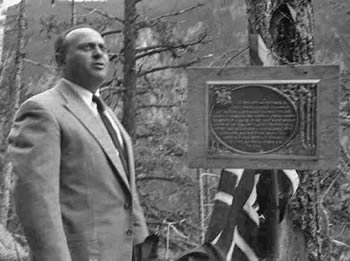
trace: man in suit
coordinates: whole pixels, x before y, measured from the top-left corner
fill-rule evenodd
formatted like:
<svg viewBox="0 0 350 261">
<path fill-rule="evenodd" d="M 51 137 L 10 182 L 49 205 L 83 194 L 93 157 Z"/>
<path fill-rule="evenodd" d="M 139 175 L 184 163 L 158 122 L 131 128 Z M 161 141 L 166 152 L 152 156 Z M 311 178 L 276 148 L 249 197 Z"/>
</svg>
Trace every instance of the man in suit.
<svg viewBox="0 0 350 261">
<path fill-rule="evenodd" d="M 98 88 L 106 78 L 109 61 L 104 40 L 98 32 L 87 26 L 69 29 L 56 40 L 55 47 L 57 64 L 62 70 L 62 79 L 54 88 L 32 97 L 22 104 L 18 112 L 9 139 L 9 150 L 13 163 L 14 170 L 18 177 L 15 194 L 17 211 L 35 261 L 130 261 L 133 257 L 134 246 L 143 242 L 148 234 L 144 216 L 136 193 L 134 161 L 131 140 L 122 126 L 109 109 L 105 111 L 120 143 L 117 147 L 96 103 L 92 96 L 99 96 Z"/>
</svg>

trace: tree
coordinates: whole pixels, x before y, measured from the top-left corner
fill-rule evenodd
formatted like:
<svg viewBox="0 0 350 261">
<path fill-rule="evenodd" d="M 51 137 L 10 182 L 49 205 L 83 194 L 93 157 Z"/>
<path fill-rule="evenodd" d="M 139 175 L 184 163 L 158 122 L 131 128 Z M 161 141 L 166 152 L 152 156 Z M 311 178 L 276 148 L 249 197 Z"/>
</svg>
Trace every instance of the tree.
<svg viewBox="0 0 350 261">
<path fill-rule="evenodd" d="M 25 23 L 24 17 L 25 13 L 25 1 L 22 0 L 19 6 L 19 14 L 17 20 L 18 27 L 17 30 L 17 41 L 15 49 L 8 51 L 9 54 L 6 60 L 1 76 L 1 81 L 0 81 L 2 93 L 1 94 L 1 131 L 2 129 L 1 138 L 1 145 L 0 150 L 2 154 L 0 167 L 2 176 L 1 183 L 1 202 L 0 215 L 2 224 L 6 224 L 7 222 L 9 199 L 11 167 L 7 157 L 7 137 L 11 127 L 17 109 L 19 105 L 20 81 L 20 77 L 23 66 L 23 55 L 22 50 L 23 50 Z"/>
<path fill-rule="evenodd" d="M 129 1 L 124 1 L 124 14 L 125 18 L 124 23 L 124 64 L 123 68 L 124 80 L 125 91 L 124 100 L 124 110 L 123 123 L 133 140 L 135 140 L 135 130 L 136 108 L 136 100 L 135 102 L 136 92 L 137 77 L 136 68 L 136 48 L 137 28 L 136 24 L 137 14 L 136 6 L 137 0 L 131 0 Z"/>
<path fill-rule="evenodd" d="M 5 29 L 6 13 L 7 11 L 4 4 L 4 0 L 0 0 L 0 61 L 2 56 L 2 55 L 4 35 Z"/>
<path fill-rule="evenodd" d="M 23 67 L 23 58 L 24 54 L 22 53 L 24 41 L 25 21 L 25 0 L 22 0 L 19 5 L 19 8 L 17 20 L 17 41 L 14 49 L 9 50 L 5 57 L 3 66 L 0 72 L 0 109 L 0 127 L 1 131 L 0 136 L 0 216 L 0 230 L 2 231 L 0 235 L 0 245 L 5 248 L 0 248 L 0 259 L 13 260 L 17 260 L 26 256 L 27 254 L 22 247 L 6 229 L 7 225 L 10 206 L 10 193 L 12 177 L 12 169 L 8 158 L 7 151 L 8 143 L 7 138 L 19 104 L 21 80 L 21 74 Z"/>
<path fill-rule="evenodd" d="M 258 46 L 266 52 L 262 54 L 257 48 L 252 48 L 250 54 L 253 61 L 256 61 L 257 56 L 261 55 L 265 56 L 265 60 L 271 65 L 277 65 L 284 64 L 289 65 L 314 63 L 314 29 L 313 10 L 311 1 L 307 0 L 296 1 L 292 0 L 280 0 L 270 1 L 262 0 L 256 1 L 246 0 L 249 24 L 250 44 Z M 296 197 L 289 209 L 289 213 L 286 219 L 282 224 L 282 234 L 280 252 L 280 260 L 292 260 L 297 257 L 300 260 L 324 260 L 327 255 L 327 237 L 326 233 L 327 229 L 324 225 L 323 207 L 320 201 L 321 192 L 320 183 L 322 176 L 322 172 L 316 171 L 300 171 L 301 181 L 302 181 Z"/>
<path fill-rule="evenodd" d="M 116 17 L 110 17 L 107 13 L 98 12 L 108 19 L 114 19 L 120 22 L 123 26 L 123 30 L 109 30 L 101 34 L 106 35 L 123 32 L 123 48 L 119 54 L 114 54 L 114 57 L 123 57 L 123 75 L 122 79 L 118 79 L 118 83 L 123 83 L 124 88 L 123 101 L 123 123 L 134 141 L 136 138 L 136 127 L 135 122 L 137 110 L 136 100 L 138 79 L 143 78 L 150 74 L 155 72 L 173 68 L 185 68 L 201 60 L 200 58 L 185 62 L 181 62 L 175 65 L 169 64 L 154 68 L 149 68 L 146 66 L 148 57 L 169 53 L 173 56 L 174 60 L 180 60 L 181 56 L 192 50 L 194 45 L 206 44 L 207 33 L 204 31 L 200 33 L 192 39 L 188 40 L 184 40 L 174 39 L 173 31 L 175 27 L 171 22 L 165 19 L 175 17 L 202 6 L 202 4 L 198 4 L 189 8 L 175 12 L 166 14 L 153 18 L 143 17 L 138 14 L 137 3 L 141 2 L 140 0 L 124 1 L 124 19 Z M 138 34 L 150 28 L 150 33 L 157 32 L 160 39 L 158 43 L 152 46 L 148 46 L 144 48 L 137 47 Z"/>
<path fill-rule="evenodd" d="M 122 80 L 125 91 L 123 98 L 123 123 L 136 144 L 136 165 L 138 172 L 138 184 L 145 189 L 141 191 L 149 225 L 154 226 L 165 226 L 167 239 L 165 246 L 166 250 L 166 257 L 168 257 L 170 231 L 175 224 L 179 225 L 187 232 L 193 231 L 191 237 L 178 232 L 176 237 L 172 237 L 172 241 L 176 242 L 172 247 L 183 251 L 193 246 L 197 239 L 195 235 L 199 232 L 193 224 L 192 212 L 186 204 L 182 204 L 182 208 L 172 212 L 168 209 L 163 208 L 154 200 L 149 200 L 152 196 L 148 189 L 156 186 L 173 187 L 182 188 L 182 196 L 172 192 L 168 200 L 178 201 L 186 201 L 184 195 L 193 194 L 193 182 L 181 174 L 182 170 L 176 167 L 185 154 L 185 144 L 183 138 L 183 133 L 187 133 L 186 125 L 183 115 L 185 96 L 181 87 L 168 81 L 172 78 L 180 78 L 185 76 L 167 76 L 165 70 L 171 71 L 176 74 L 175 69 L 184 68 L 202 60 L 198 58 L 183 60 L 181 58 L 191 53 L 198 46 L 205 43 L 207 35 L 205 31 L 200 31 L 195 35 L 181 39 L 174 34 L 176 26 L 164 19 L 177 16 L 201 6 L 197 5 L 186 9 L 152 18 L 138 19 L 136 5 L 138 1 L 132 1 L 125 1 L 124 39 L 123 52 L 124 63 Z M 137 35 L 152 34 L 158 39 L 146 47 L 141 48 L 137 46 Z M 152 114 L 169 115 L 165 120 L 156 119 Z M 172 95 L 172 88 L 180 92 Z M 159 58 L 166 62 L 159 64 Z M 158 185 L 152 184 L 156 180 Z M 171 97 L 166 99 L 161 96 Z M 187 208 L 189 212 L 183 211 Z"/>
</svg>

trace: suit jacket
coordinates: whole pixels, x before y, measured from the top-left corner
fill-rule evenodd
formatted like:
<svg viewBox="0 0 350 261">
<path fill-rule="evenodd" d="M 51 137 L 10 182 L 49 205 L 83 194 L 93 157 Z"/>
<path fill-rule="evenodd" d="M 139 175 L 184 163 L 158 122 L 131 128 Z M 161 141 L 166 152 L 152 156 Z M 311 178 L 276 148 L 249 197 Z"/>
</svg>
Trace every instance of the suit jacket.
<svg viewBox="0 0 350 261">
<path fill-rule="evenodd" d="M 35 261 L 124 261 L 131 260 L 134 245 L 142 242 L 148 233 L 143 213 L 139 203 L 135 185 L 135 170 L 131 139 L 118 120 L 114 118 L 125 141 L 129 168 L 129 176 L 127 176 L 114 145 L 100 118 L 94 115 L 84 102 L 63 80 L 54 88 L 28 99 L 20 108 L 9 137 L 9 151 L 18 179 L 15 192 L 16 208 Z"/>
</svg>

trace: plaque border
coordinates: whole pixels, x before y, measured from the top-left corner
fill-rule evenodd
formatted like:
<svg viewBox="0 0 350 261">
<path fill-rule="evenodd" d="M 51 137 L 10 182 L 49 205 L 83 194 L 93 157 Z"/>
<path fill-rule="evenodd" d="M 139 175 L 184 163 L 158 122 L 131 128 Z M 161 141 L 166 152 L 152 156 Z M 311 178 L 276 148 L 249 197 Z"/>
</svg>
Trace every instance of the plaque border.
<svg viewBox="0 0 350 261">
<path fill-rule="evenodd" d="M 208 124 L 207 128 L 211 130 L 217 140 L 224 146 L 228 149 L 242 154 L 249 155 L 259 155 L 268 154 L 278 150 L 289 143 L 293 138 L 296 134 L 299 126 L 299 116 L 297 108 L 291 99 L 282 92 L 277 89 L 272 88 L 272 87 L 264 84 L 284 84 L 279 81 L 274 81 L 274 83 L 268 83 L 267 81 L 262 84 L 258 83 L 254 84 L 255 83 L 245 83 L 248 85 L 240 85 L 233 83 L 226 83 L 224 84 L 220 82 L 215 85 L 234 85 L 232 84 L 238 85 L 233 91 L 240 89 L 252 87 L 256 86 L 265 88 L 277 93 L 281 96 L 286 100 L 287 100 L 293 109 L 296 116 L 296 122 L 294 127 L 293 132 L 283 143 L 274 148 L 267 151 L 259 152 L 248 152 L 240 150 L 230 146 L 219 137 L 212 127 L 211 121 L 207 120 Z M 208 108 L 208 119 L 210 119 L 214 105 L 210 108 Z M 209 93 L 209 87 L 216 84 L 206 82 L 207 93 Z M 209 137 L 209 133 L 206 141 L 206 145 L 208 148 Z M 209 95 L 207 95 L 208 103 L 209 105 Z M 208 154 L 208 159 L 212 156 Z M 316 79 L 315 82 L 319 82 Z M 306 83 L 305 81 L 301 83 Z"/>
</svg>

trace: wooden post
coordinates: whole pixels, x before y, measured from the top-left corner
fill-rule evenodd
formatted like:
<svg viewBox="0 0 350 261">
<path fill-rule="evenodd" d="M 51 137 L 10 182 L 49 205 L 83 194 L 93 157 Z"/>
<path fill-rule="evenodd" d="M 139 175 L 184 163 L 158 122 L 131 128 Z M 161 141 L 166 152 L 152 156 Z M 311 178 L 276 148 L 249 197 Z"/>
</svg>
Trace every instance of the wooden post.
<svg viewBox="0 0 350 261">
<path fill-rule="evenodd" d="M 197 169 L 197 175 L 199 183 L 199 205 L 200 223 L 201 232 L 200 235 L 200 242 L 203 243 L 204 243 L 205 236 L 205 232 L 204 213 L 204 191 L 203 193 L 204 186 L 202 176 L 201 169 Z"/>
<path fill-rule="evenodd" d="M 272 215 L 269 215 L 269 219 L 266 224 L 265 236 L 269 236 L 269 248 L 265 251 L 269 253 L 270 258 L 266 261 L 274 261 L 278 258 L 279 254 L 279 204 L 279 200 L 278 196 L 279 192 L 278 183 L 278 170 L 274 169 L 264 173 L 264 175 L 272 175 L 270 180 L 271 184 L 271 188 L 269 197 L 266 197 L 270 200 L 269 205 L 274 207 L 271 210 Z M 274 65 L 273 59 L 270 55 L 270 53 L 263 40 L 259 34 L 249 34 L 249 45 L 250 61 L 251 65 L 255 65 L 270 66 Z"/>
<path fill-rule="evenodd" d="M 272 182 L 271 197 L 274 202 L 271 202 L 275 209 L 273 209 L 273 215 L 271 215 L 270 219 L 272 219 L 271 222 L 271 230 L 272 236 L 271 238 L 273 239 L 271 248 L 272 250 L 271 252 L 274 257 L 275 258 L 271 258 L 271 261 L 276 260 L 279 256 L 279 236 L 280 232 L 279 219 L 280 214 L 279 207 L 279 197 L 278 176 L 278 170 L 272 170 Z"/>
</svg>

